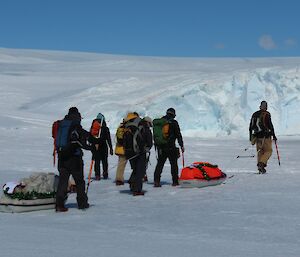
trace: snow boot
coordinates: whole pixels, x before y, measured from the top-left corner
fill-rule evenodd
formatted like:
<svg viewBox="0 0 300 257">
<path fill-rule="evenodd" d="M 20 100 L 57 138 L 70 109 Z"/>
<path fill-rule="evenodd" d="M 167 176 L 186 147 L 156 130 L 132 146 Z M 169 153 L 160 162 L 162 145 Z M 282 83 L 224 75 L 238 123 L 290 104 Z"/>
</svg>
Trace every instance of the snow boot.
<svg viewBox="0 0 300 257">
<path fill-rule="evenodd" d="M 103 179 L 106 179 L 104 180 L 108 179 L 108 172 L 103 172 Z"/>
<path fill-rule="evenodd" d="M 266 168 L 265 170 L 266 165 L 264 163 L 260 162 L 257 164 L 258 168 L 259 174 L 265 174 L 266 172 Z"/>
<path fill-rule="evenodd" d="M 64 206 L 56 206 L 55 210 L 57 211 L 55 212 L 67 212 L 68 210 L 69 209 Z"/>
<path fill-rule="evenodd" d="M 154 182 L 154 187 L 161 187 L 161 186 L 160 182 Z"/>
<path fill-rule="evenodd" d="M 122 181 L 117 180 L 116 182 L 116 186 L 119 186 L 124 185 L 124 182 Z"/>
<path fill-rule="evenodd" d="M 89 203 L 84 203 L 86 204 L 83 204 L 79 206 L 78 205 L 78 209 L 82 209 L 80 210 L 86 209 L 90 207 Z"/>
<path fill-rule="evenodd" d="M 142 191 L 140 192 L 133 192 L 133 196 L 144 196 L 144 192 Z"/>
</svg>

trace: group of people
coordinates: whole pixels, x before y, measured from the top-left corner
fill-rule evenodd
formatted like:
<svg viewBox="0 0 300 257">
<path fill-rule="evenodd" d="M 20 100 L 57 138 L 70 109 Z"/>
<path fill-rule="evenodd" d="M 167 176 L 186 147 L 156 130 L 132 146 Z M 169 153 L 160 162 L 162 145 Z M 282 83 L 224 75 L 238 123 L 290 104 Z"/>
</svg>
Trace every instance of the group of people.
<svg viewBox="0 0 300 257">
<path fill-rule="evenodd" d="M 143 189 L 143 182 L 146 177 L 146 171 L 150 155 L 150 151 L 153 145 L 153 140 L 157 153 L 157 163 L 154 174 L 154 187 L 161 187 L 160 180 L 164 165 L 167 159 L 171 162 L 172 186 L 178 186 L 178 166 L 177 161 L 180 155 L 180 151 L 176 144 L 176 139 L 183 153 L 184 149 L 183 140 L 178 123 L 175 119 L 176 113 L 174 108 L 169 108 L 161 119 L 157 119 L 153 120 L 149 117 L 141 117 L 135 112 L 131 112 L 126 115 L 120 124 L 116 132 L 116 139 L 115 154 L 118 155 L 118 161 L 115 182 L 117 186 L 124 185 L 124 173 L 126 164 L 129 161 L 132 171 L 128 183 L 133 196 L 139 196 L 144 195 Z M 108 179 L 108 154 L 114 154 L 109 128 L 107 126 L 104 115 L 99 113 L 92 123 L 90 131 L 84 130 L 80 124 L 81 120 L 81 115 L 76 107 L 71 107 L 64 119 L 59 122 L 58 130 L 55 137 L 55 149 L 58 156 L 58 168 L 60 177 L 57 191 L 56 202 L 56 212 L 64 212 L 68 210 L 64 204 L 66 197 L 69 178 L 72 174 L 76 185 L 78 209 L 84 209 L 89 208 L 88 198 L 85 189 L 85 184 L 83 168 L 82 149 L 89 150 L 92 152 L 92 159 L 94 163 L 95 180 Z M 101 175 L 100 169 L 101 161 L 103 171 Z M 151 129 L 154 123 L 155 128 L 153 128 L 154 135 Z"/>
<path fill-rule="evenodd" d="M 153 142 L 157 153 L 157 162 L 154 173 L 154 187 L 161 187 L 161 176 L 165 162 L 168 158 L 171 166 L 172 186 L 179 186 L 178 177 L 178 159 L 185 149 L 179 125 L 175 119 L 176 113 L 174 108 L 169 108 L 166 113 L 162 118 L 153 120 L 149 117 L 140 117 L 138 113 L 132 111 L 126 115 L 120 124 L 116 132 L 116 140 L 115 153 L 118 157 L 115 182 L 117 186 L 124 185 L 124 172 L 126 164 L 129 161 L 132 171 L 131 175 L 128 181 L 130 189 L 134 196 L 144 195 L 143 189 L 143 181 L 146 176 L 146 171 Z M 64 204 L 67 194 L 68 183 L 70 175 L 72 175 L 76 184 L 78 209 L 84 209 L 89 208 L 88 198 L 85 189 L 85 184 L 83 168 L 82 149 L 91 150 L 94 163 L 95 180 L 101 180 L 100 165 L 102 161 L 102 179 L 108 179 L 108 154 L 114 154 L 109 128 L 107 126 L 104 115 L 99 113 L 96 118 L 92 123 L 90 131 L 84 130 L 81 125 L 81 115 L 76 107 L 71 107 L 68 113 L 59 125 L 57 135 L 55 139 L 55 145 L 58 156 L 58 168 L 60 177 L 57 191 L 56 202 L 56 212 L 64 212 L 68 210 Z M 272 153 L 272 140 L 277 140 L 272 122 L 270 113 L 267 110 L 267 101 L 262 101 L 260 105 L 260 110 L 256 112 L 252 115 L 249 127 L 250 140 L 253 145 L 256 144 L 257 154 L 257 164 L 259 173 L 265 173 L 268 160 Z M 175 146 L 177 141 L 179 147 Z"/>
</svg>

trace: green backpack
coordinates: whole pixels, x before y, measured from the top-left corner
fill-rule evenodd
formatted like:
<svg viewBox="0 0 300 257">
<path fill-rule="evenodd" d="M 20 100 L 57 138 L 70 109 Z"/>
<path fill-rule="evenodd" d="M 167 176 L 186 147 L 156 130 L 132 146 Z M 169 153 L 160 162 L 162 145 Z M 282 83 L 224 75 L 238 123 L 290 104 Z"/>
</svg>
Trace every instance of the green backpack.
<svg viewBox="0 0 300 257">
<path fill-rule="evenodd" d="M 156 146 L 164 146 L 168 144 L 169 142 L 169 136 L 170 124 L 168 120 L 164 118 L 158 118 L 153 120 L 153 130 L 154 142 Z"/>
</svg>

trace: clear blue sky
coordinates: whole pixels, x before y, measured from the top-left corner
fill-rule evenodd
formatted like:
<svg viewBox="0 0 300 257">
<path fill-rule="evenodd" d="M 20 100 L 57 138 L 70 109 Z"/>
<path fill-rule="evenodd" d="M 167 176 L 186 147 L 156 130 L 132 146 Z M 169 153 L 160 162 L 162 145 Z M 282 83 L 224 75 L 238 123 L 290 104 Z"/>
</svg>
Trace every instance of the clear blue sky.
<svg viewBox="0 0 300 257">
<path fill-rule="evenodd" d="M 207 57 L 231 57 L 300 56 L 300 1 L 295 0 L 175 0 L 15 0 L 0 0 L 0 47 L 78 51 L 133 55 Z"/>
</svg>

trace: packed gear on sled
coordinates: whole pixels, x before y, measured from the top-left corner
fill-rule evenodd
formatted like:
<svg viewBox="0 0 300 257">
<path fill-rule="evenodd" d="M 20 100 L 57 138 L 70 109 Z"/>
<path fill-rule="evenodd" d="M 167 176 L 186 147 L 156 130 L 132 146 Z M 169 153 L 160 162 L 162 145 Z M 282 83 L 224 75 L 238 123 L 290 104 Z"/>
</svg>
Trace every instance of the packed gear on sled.
<svg viewBox="0 0 300 257">
<path fill-rule="evenodd" d="M 27 177 L 20 180 L 16 182 L 7 182 L 3 187 L 3 194 L 0 199 L 0 211 L 3 212 L 13 212 L 11 213 L 25 212 L 41 210 L 50 209 L 54 209 L 55 207 L 57 186 L 58 184 L 58 176 L 53 173 L 44 173 L 40 172 L 38 173 L 34 173 Z"/>
<path fill-rule="evenodd" d="M 181 170 L 181 174 L 179 178 L 179 184 L 183 187 L 204 187 L 209 186 L 218 185 L 224 182 L 226 178 L 226 174 L 221 171 L 218 167 L 217 165 L 214 165 L 207 162 L 195 162 L 189 166 L 185 167 Z"/>
</svg>

